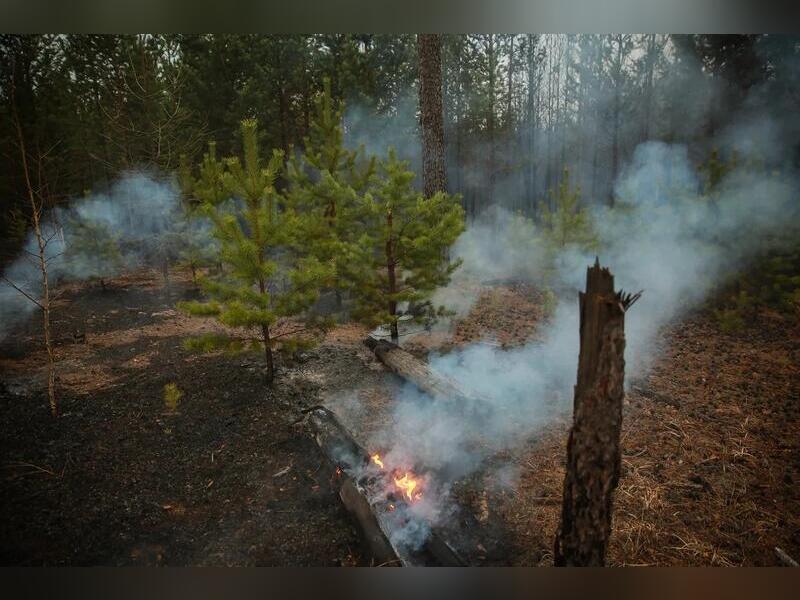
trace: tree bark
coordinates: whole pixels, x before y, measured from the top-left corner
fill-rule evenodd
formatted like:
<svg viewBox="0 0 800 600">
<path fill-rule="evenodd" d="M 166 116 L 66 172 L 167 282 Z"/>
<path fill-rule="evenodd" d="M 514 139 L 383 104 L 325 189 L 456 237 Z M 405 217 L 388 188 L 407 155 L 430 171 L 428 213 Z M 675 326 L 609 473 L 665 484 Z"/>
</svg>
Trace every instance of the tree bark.
<svg viewBox="0 0 800 600">
<path fill-rule="evenodd" d="M 626 310 L 638 297 L 614 291 L 613 275 L 597 263 L 587 270 L 586 293 L 580 293 L 580 349 L 577 382 L 575 389 L 573 422 L 568 441 L 561 521 L 554 545 L 554 562 L 556 566 L 603 566 L 612 524 L 613 494 L 618 482 L 620 471 L 620 436 L 622 421 L 622 403 L 624 395 L 624 318 Z"/>
<path fill-rule="evenodd" d="M 437 192 L 446 190 L 445 152 L 442 93 L 441 38 L 440 34 L 418 34 L 419 76 L 419 98 L 423 143 L 423 189 L 425 197 L 431 197 Z"/>
<path fill-rule="evenodd" d="M 402 536 L 392 535 L 398 524 L 389 505 L 405 502 L 386 494 L 386 484 L 380 481 L 388 476 L 384 473 L 370 473 L 370 456 L 331 411 L 323 407 L 314 407 L 308 410 L 308 421 L 315 441 L 327 459 L 333 471 L 332 484 L 344 506 L 353 516 L 362 532 L 368 553 L 376 564 L 388 566 L 464 566 L 468 563 L 456 550 L 449 533 L 429 524 L 430 531 L 423 547 L 413 551 L 402 543 Z M 478 543 L 464 529 L 457 531 L 457 540 L 467 539 L 469 547 Z M 411 517 L 421 521 L 422 517 Z"/>
<path fill-rule="evenodd" d="M 488 149 L 488 194 L 486 206 L 493 205 L 495 181 L 496 161 L 495 134 L 495 98 L 496 76 L 496 64 L 495 41 L 493 34 L 488 34 L 488 45 L 487 49 L 488 61 L 488 101 L 487 132 L 489 148 Z"/>
<path fill-rule="evenodd" d="M 536 183 L 536 164 L 537 160 L 534 155 L 535 145 L 536 114 L 535 95 L 536 64 L 535 49 L 535 38 L 533 34 L 528 34 L 527 41 L 527 66 L 528 70 L 527 93 L 526 152 L 527 167 L 525 171 L 525 183 L 527 204 L 526 209 L 530 215 L 536 215 L 535 187 Z"/>
</svg>

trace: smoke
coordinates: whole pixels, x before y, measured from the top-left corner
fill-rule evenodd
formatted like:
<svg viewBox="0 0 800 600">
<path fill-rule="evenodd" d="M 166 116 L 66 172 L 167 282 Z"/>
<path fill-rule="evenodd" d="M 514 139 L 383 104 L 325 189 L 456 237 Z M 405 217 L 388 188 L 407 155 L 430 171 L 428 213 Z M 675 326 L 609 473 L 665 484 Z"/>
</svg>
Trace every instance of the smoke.
<svg viewBox="0 0 800 600">
<path fill-rule="evenodd" d="M 782 154 L 771 147 L 769 154 L 761 144 L 775 144 L 781 125 L 765 117 L 725 130 L 718 139 L 723 156 L 738 154 L 737 167 L 727 173 L 710 193 L 684 146 L 649 141 L 638 146 L 616 182 L 617 209 L 597 208 L 592 212 L 601 263 L 613 272 L 617 289 L 645 292 L 626 317 L 626 380 L 643 377 L 657 354 L 658 331 L 699 305 L 715 287 L 742 268 L 753 256 L 796 240 L 800 222 L 800 187 L 796 173 L 777 163 Z M 579 347 L 578 290 L 584 288 L 586 268 L 594 262 L 595 254 L 570 245 L 551 260 L 546 255 L 542 232 L 531 222 L 500 210 L 488 213 L 465 232 L 453 248 L 453 257 L 464 259 L 462 270 L 449 288 L 440 291 L 439 299 L 455 298 L 469 280 L 522 279 L 541 285 L 546 280 L 558 296 L 558 305 L 541 341 L 508 351 L 481 344 L 429 358 L 432 369 L 453 379 L 476 397 L 460 404 L 430 399 L 408 384 L 397 398 L 390 426 L 372 440 L 391 463 L 417 467 L 437 486 L 427 501 L 436 507 L 439 520 L 448 518 L 454 510 L 448 499 L 449 487 L 458 479 L 487 467 L 487 460 L 502 450 L 514 450 L 532 439 L 553 417 L 570 413 Z M 508 479 L 510 466 L 493 464 Z M 462 298 L 460 309 L 465 310 L 472 300 Z M 423 540 L 412 537 L 408 543 L 419 545 Z"/>
<path fill-rule="evenodd" d="M 67 208 L 58 207 L 45 216 L 41 226 L 43 237 L 47 240 L 48 278 L 51 284 L 64 280 L 84 280 L 97 277 L 110 277 L 122 270 L 148 263 L 158 256 L 171 251 L 172 237 L 180 204 L 176 187 L 172 182 L 159 180 L 141 173 L 126 173 L 105 193 L 100 193 L 76 200 Z M 6 269 L 0 282 L 0 340 L 7 336 L 12 329 L 26 320 L 36 308 L 34 304 L 5 280 L 9 280 L 36 300 L 42 295 L 41 272 L 38 262 L 38 246 L 35 234 L 31 231 L 20 254 Z"/>
</svg>

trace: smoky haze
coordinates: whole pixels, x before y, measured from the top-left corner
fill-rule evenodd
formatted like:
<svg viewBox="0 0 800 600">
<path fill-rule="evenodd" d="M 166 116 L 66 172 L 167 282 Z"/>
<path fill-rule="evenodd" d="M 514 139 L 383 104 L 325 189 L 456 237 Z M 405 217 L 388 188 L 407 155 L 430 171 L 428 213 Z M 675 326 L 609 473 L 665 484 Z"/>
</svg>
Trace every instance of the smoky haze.
<svg viewBox="0 0 800 600">
<path fill-rule="evenodd" d="M 541 285 L 545 280 L 556 294 L 557 306 L 539 341 L 505 352 L 481 343 L 429 359 L 433 368 L 459 382 L 478 397 L 470 406 L 434 402 L 407 385 L 396 400 L 392 424 L 370 441 L 384 451 L 387 463 L 419 468 L 430 492 L 412 508 L 434 522 L 448 518 L 455 509 L 447 494 L 454 481 L 479 469 L 499 450 L 518 448 L 559 415 L 569 412 L 578 358 L 578 291 L 595 256 L 574 245 L 563 248 L 551 263 L 542 246 L 542 232 L 533 221 L 520 220 L 516 211 L 536 217 L 567 166 L 598 235 L 600 262 L 614 273 L 617 287 L 645 293 L 626 318 L 627 381 L 644 376 L 658 353 L 659 329 L 699 306 L 713 289 L 762 251 L 780 247 L 798 228 L 797 142 L 800 130 L 795 103 L 772 105 L 773 81 L 748 88 L 742 101 L 733 102 L 730 82 L 708 74 L 699 59 L 677 49 L 665 35 L 648 38 L 633 52 L 625 46 L 633 36 L 543 36 L 527 38 L 534 51 L 514 66 L 501 60 L 494 88 L 487 95 L 486 53 L 468 53 L 466 65 L 454 62 L 445 48 L 444 67 L 456 73 L 444 95 L 449 180 L 453 191 L 462 193 L 471 224 L 452 249 L 452 256 L 464 261 L 451 286 L 438 292 L 437 299 L 464 315 L 476 298 L 465 293 L 471 281 L 518 279 Z M 143 175 L 127 175 L 108 193 L 77 202 L 68 214 L 56 212 L 45 229 L 64 228 L 68 239 L 70 217 L 102 225 L 122 237 L 127 265 L 140 264 L 157 250 L 179 204 L 173 186 Z M 346 108 L 344 122 L 347 141 L 382 157 L 390 144 L 418 171 L 421 164 L 416 92 L 412 89 L 381 116 L 354 103 Z M 0 338 L 35 307 L 9 287 L 0 283 Z M 723 177 L 709 197 L 697 168 L 715 146 L 726 161 L 737 151 L 737 167 Z M 50 272 L 55 279 L 97 277 L 98 267 L 87 260 L 54 260 Z M 24 255 L 10 266 L 4 275 L 36 296 L 40 274 Z M 395 532 L 412 546 L 428 535 L 424 526 Z M 781 65 L 786 81 L 800 81 L 796 57 Z M 513 484 L 514 465 L 496 466 L 509 484 Z M 59 236 L 51 247 L 53 257 L 64 249 Z M 521 43 L 506 36 L 494 36 L 498 44 Z M 476 47 L 489 42 L 488 36 L 473 36 Z M 504 84 L 508 83 L 508 109 L 503 108 Z M 647 62 L 647 44 L 653 44 L 652 62 Z M 493 119 L 491 137 L 486 115 Z"/>
<path fill-rule="evenodd" d="M 179 208 L 179 195 L 172 181 L 163 181 L 145 173 L 126 173 L 105 193 L 93 194 L 73 202 L 69 208 L 57 208 L 45 216 L 42 225 L 43 237 L 49 240 L 46 250 L 49 280 L 54 283 L 64 280 L 80 281 L 98 277 L 110 277 L 122 271 L 149 263 L 164 250 L 164 236 L 173 230 Z M 35 233 L 31 232 L 26 240 L 24 249 L 3 273 L 4 277 L 36 299 L 41 296 L 41 273 L 36 256 L 38 249 Z M 0 280 L 0 341 L 17 326 L 28 319 L 37 307 L 4 280 Z M 89 249 L 70 252 L 77 224 L 87 227 L 88 234 L 111 234 L 120 250 L 119 259 L 111 261 L 110 257 L 98 256 Z"/>
<path fill-rule="evenodd" d="M 590 208 L 599 243 L 599 260 L 613 272 L 617 288 L 645 292 L 626 317 L 626 381 L 642 378 L 658 354 L 659 330 L 701 304 L 713 289 L 765 251 L 779 249 L 795 240 L 800 228 L 800 187 L 797 175 L 785 161 L 789 149 L 780 145 L 785 124 L 765 113 L 722 130 L 715 143 L 723 156 L 737 156 L 737 168 L 732 168 L 709 194 L 686 145 L 651 141 L 638 145 L 630 161 L 623 165 L 614 187 L 619 207 L 615 210 L 593 204 Z M 415 467 L 432 482 L 429 497 L 416 510 L 439 523 L 457 510 L 449 499 L 449 487 L 461 477 L 487 467 L 487 461 L 499 451 L 519 448 L 556 417 L 570 414 L 579 348 L 578 290 L 584 287 L 586 268 L 595 261 L 595 253 L 568 246 L 556 256 L 553 267 L 537 250 L 541 233 L 534 223 L 501 209 L 486 211 L 456 242 L 452 255 L 465 261 L 449 287 L 438 292 L 436 297 L 465 315 L 476 298 L 464 296 L 470 282 L 510 279 L 540 284 L 548 280 L 559 303 L 540 340 L 508 351 L 480 343 L 428 359 L 433 369 L 453 379 L 478 398 L 469 405 L 434 401 L 407 384 L 396 400 L 390 426 L 370 441 L 385 453 L 387 463 Z M 499 479 L 513 486 L 515 465 L 491 463 Z M 413 548 L 424 543 L 425 530 L 408 530 L 399 535 Z"/>
</svg>

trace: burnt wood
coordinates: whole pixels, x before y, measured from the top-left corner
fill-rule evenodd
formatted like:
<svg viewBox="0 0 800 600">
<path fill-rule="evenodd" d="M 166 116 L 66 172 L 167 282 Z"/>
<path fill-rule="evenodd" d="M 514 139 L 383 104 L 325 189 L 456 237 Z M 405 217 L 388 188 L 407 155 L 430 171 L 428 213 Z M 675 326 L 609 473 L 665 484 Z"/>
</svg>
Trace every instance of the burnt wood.
<svg viewBox="0 0 800 600">
<path fill-rule="evenodd" d="M 614 279 L 609 270 L 601 267 L 598 260 L 587 271 L 586 292 L 580 294 L 580 348 L 577 381 L 574 392 L 574 415 L 567 446 L 567 462 L 564 482 L 561 520 L 554 544 L 554 562 L 556 566 L 603 566 L 612 524 L 613 495 L 619 479 L 621 462 L 620 441 L 624 392 L 624 319 L 626 310 L 638 299 L 641 293 L 632 295 L 614 291 Z"/>
<path fill-rule="evenodd" d="M 398 566 L 460 566 L 466 564 L 452 544 L 445 539 L 437 528 L 433 527 L 423 548 L 412 551 L 392 541 L 391 530 L 398 515 L 389 510 L 389 503 L 396 505 L 402 511 L 403 500 L 398 498 L 386 498 L 380 493 L 373 493 L 374 489 L 386 489 L 376 480 L 390 476 L 382 473 L 370 474 L 370 455 L 358 444 L 332 411 L 322 406 L 308 410 L 307 418 L 315 440 L 334 470 L 334 483 L 341 501 L 354 518 L 361 531 L 368 550 L 375 565 Z"/>
</svg>

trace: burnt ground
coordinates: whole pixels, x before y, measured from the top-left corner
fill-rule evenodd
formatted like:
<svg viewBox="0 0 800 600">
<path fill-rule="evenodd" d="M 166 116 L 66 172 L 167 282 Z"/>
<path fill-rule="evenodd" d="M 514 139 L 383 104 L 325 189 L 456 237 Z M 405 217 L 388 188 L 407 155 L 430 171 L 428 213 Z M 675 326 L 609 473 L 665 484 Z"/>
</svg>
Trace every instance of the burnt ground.
<svg viewBox="0 0 800 600">
<path fill-rule="evenodd" d="M 398 381 L 387 374 L 360 342 L 367 332 L 355 326 L 337 326 L 316 349 L 280 363 L 275 385 L 264 385 L 258 356 L 194 355 L 181 347 L 185 336 L 217 328 L 212 321 L 185 317 L 174 310 L 175 301 L 194 296 L 190 283 L 178 273 L 166 287 L 155 274 L 141 273 L 114 281 L 105 292 L 93 286 L 66 288 L 54 314 L 62 418 L 51 419 L 44 390 L 43 356 L 34 319 L 0 345 L 0 426 L 2 430 L 0 561 L 7 565 L 367 565 L 358 533 L 333 492 L 324 459 L 302 425 L 293 424 L 301 408 L 324 401 L 339 407 L 359 438 L 368 439 L 389 420 Z M 623 473 L 617 493 L 609 563 L 615 565 L 777 565 L 774 546 L 800 557 L 800 333 L 794 320 L 763 313 L 754 326 L 738 334 L 722 334 L 708 316 L 699 312 L 662 333 L 664 352 L 648 377 L 627 394 L 623 432 Z M 461 483 L 454 492 L 472 524 L 487 535 L 475 558 L 488 564 L 552 565 L 552 542 L 559 515 L 568 422 L 566 418 L 537 433 L 524 447 L 497 457 L 499 464 L 516 466 L 514 487 L 499 484 L 490 469 Z M 421 356 L 431 349 L 442 351 L 481 339 L 505 347 L 536 339 L 544 316 L 541 294 L 526 285 L 502 285 L 484 289 L 470 313 L 447 331 L 417 338 L 407 346 Z M 164 410 L 163 385 L 175 382 L 184 393 L 177 416 Z M 86 343 L 74 343 L 73 332 L 86 331 Z"/>
<path fill-rule="evenodd" d="M 173 309 L 177 300 L 193 296 L 191 286 L 178 275 L 167 287 L 148 272 L 114 281 L 107 292 L 94 287 L 66 290 L 53 313 L 61 418 L 51 419 L 43 386 L 45 379 L 36 321 L 32 320 L 0 347 L 0 426 L 2 433 L 0 563 L 10 565 L 364 565 L 359 536 L 330 485 L 330 474 L 314 442 L 301 427 L 291 425 L 301 407 L 318 402 L 319 395 L 386 377 L 381 371 L 364 367 L 372 356 L 357 349 L 364 332 L 347 326 L 334 331 L 324 343 L 292 363 L 279 362 L 279 374 L 272 388 L 264 384 L 258 356 L 196 355 L 182 348 L 185 336 L 215 328 L 213 322 L 181 316 Z M 166 414 L 162 386 L 175 382 L 183 393 L 177 415 Z M 74 344 L 73 331 L 86 331 L 86 344 Z"/>
</svg>

